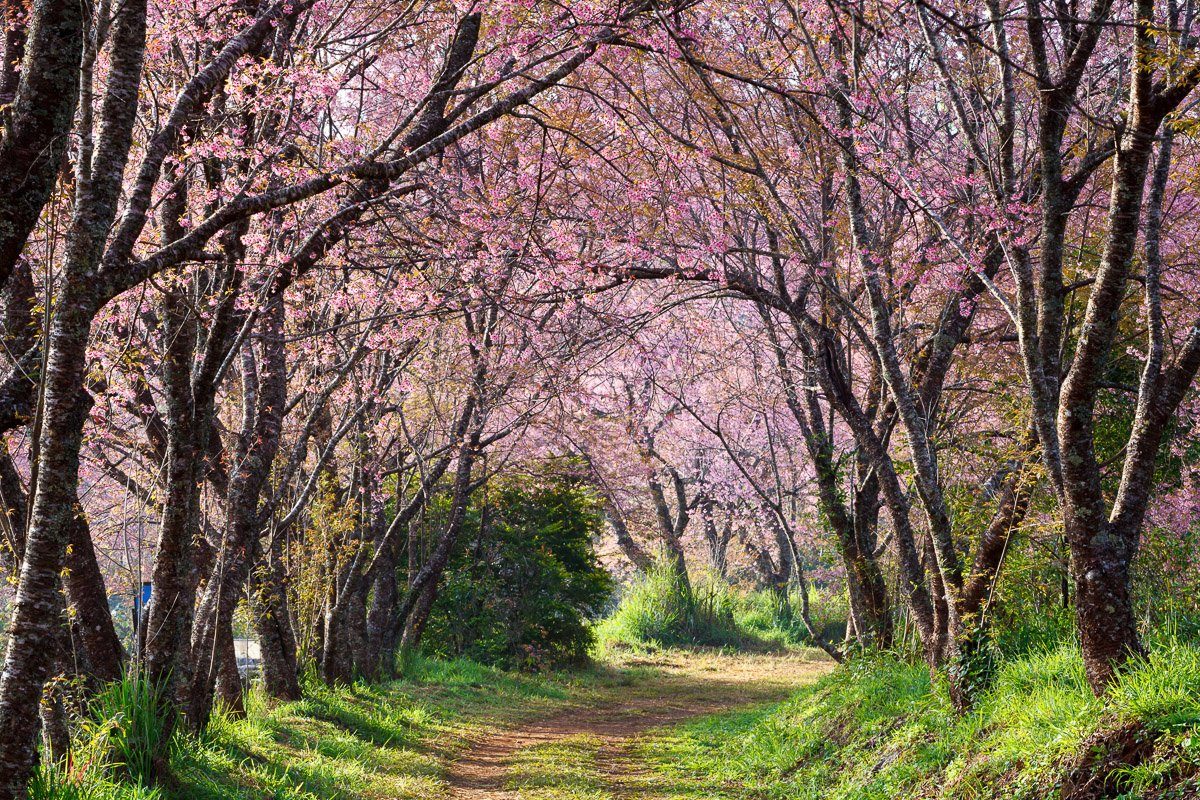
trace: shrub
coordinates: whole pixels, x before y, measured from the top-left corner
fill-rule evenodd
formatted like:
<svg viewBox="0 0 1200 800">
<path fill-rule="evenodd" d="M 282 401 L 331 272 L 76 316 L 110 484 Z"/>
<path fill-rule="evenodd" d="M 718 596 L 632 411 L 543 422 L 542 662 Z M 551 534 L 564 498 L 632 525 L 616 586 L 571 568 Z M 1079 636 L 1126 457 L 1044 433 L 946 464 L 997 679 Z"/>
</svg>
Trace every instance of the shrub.
<svg viewBox="0 0 1200 800">
<path fill-rule="evenodd" d="M 432 613 L 424 640 L 427 652 L 441 657 L 466 657 L 487 664 L 539 669 L 584 662 L 594 638 L 587 620 L 595 616 L 611 595 L 611 578 L 598 564 L 592 545 L 601 524 L 595 499 L 582 486 L 567 477 L 541 479 L 507 480 L 480 493 L 472 502 L 465 528 Z M 447 501 L 442 497 L 430 518 L 434 526 L 445 514 Z"/>
<path fill-rule="evenodd" d="M 800 616 L 800 601 L 799 589 L 794 589 L 789 593 L 786 603 L 782 603 L 776 594 L 765 589 L 735 594 L 734 616 L 738 626 L 746 635 L 765 641 L 788 646 L 812 646 L 817 645 Z M 839 642 L 844 636 L 848 611 L 844 593 L 821 594 L 814 589 L 810 591 L 810 614 L 815 630 L 827 641 Z"/>
<path fill-rule="evenodd" d="M 89 704 L 89 718 L 84 727 L 85 733 L 91 730 L 90 739 L 103 741 L 109 754 L 108 761 L 138 784 L 150 785 L 156 777 L 157 760 L 163 759 L 168 750 L 168 725 L 166 716 L 159 704 L 158 693 L 153 685 L 142 675 L 126 677 L 105 687 Z"/>
</svg>

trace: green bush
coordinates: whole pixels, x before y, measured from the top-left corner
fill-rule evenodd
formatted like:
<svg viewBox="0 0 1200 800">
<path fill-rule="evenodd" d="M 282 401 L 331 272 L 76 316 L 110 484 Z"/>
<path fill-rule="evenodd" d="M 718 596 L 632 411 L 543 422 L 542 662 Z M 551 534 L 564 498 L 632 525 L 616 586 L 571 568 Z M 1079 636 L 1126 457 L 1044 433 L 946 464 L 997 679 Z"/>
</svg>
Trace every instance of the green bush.
<svg viewBox="0 0 1200 800">
<path fill-rule="evenodd" d="M 765 646 L 786 647 L 815 645 L 799 614 L 800 596 L 794 589 L 783 602 L 777 594 L 765 589 L 746 591 L 733 586 L 715 574 L 703 573 L 692 581 L 690 591 L 660 557 L 653 568 L 638 576 L 625 590 L 615 610 L 597 629 L 601 640 L 634 647 L 649 645 L 657 647 L 687 646 L 740 647 L 760 649 Z M 828 640 L 838 641 L 845 635 L 846 601 L 840 594 L 822 598 L 814 593 L 810 595 L 810 615 L 818 632 Z"/>
<path fill-rule="evenodd" d="M 107 686 L 89 703 L 90 719 L 85 727 L 95 731 L 94 736 L 102 736 L 107 743 L 111 762 L 136 782 L 145 785 L 151 784 L 155 778 L 156 759 L 165 759 L 169 745 L 167 716 L 159 704 L 159 694 L 151 683 L 143 676 L 128 676 Z"/>
<path fill-rule="evenodd" d="M 734 614 L 738 627 L 748 635 L 763 641 L 786 646 L 813 646 L 817 645 L 800 615 L 800 589 L 793 589 L 783 603 L 775 593 L 765 589 L 735 594 Z M 822 595 L 815 591 L 810 591 L 810 614 L 815 630 L 827 641 L 839 642 L 844 637 L 848 610 L 844 593 Z"/>
<path fill-rule="evenodd" d="M 596 502 L 583 486 L 568 478 L 554 477 L 539 481 L 510 479 L 484 490 L 472 502 L 465 527 L 429 621 L 424 639 L 426 651 L 438 657 L 466 657 L 486 664 L 538 669 L 584 662 L 594 640 L 588 621 L 597 615 L 612 593 L 610 575 L 599 566 L 592 545 L 601 524 Z M 433 525 L 446 514 L 444 498 L 432 516 Z"/>
</svg>

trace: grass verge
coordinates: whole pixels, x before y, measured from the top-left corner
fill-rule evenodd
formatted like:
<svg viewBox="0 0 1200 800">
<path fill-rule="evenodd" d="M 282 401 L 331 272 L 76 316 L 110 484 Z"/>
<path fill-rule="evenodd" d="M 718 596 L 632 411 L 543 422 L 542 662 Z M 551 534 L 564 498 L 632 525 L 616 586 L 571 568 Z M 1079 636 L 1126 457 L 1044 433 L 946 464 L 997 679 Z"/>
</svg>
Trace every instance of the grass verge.
<svg viewBox="0 0 1200 800">
<path fill-rule="evenodd" d="M 235 720 L 218 713 L 201 736 L 178 735 L 172 743 L 171 766 L 177 784 L 166 788 L 148 788 L 128 779 L 118 748 L 105 745 L 133 714 L 115 711 L 105 728 L 106 742 L 78 741 L 74 759 L 64 765 L 44 767 L 32 791 L 33 800 L 248 800 L 268 797 L 277 800 L 373 799 L 402 800 L 437 797 L 445 790 L 442 764 L 476 735 L 584 701 L 627 677 L 604 670 L 535 676 L 507 673 L 466 661 L 415 660 L 405 679 L 377 686 L 362 683 L 335 688 L 313 683 L 299 702 L 270 705 L 255 693 L 250 694 L 246 718 Z"/>
<path fill-rule="evenodd" d="M 849 800 L 919 797 L 959 800 L 991 798 L 1195 798 L 1200 767 L 1200 647 L 1176 644 L 1161 648 L 1121 677 L 1106 705 L 1090 693 L 1076 648 L 1064 647 L 1010 661 L 1003 666 L 996 684 L 972 714 L 959 717 L 949 706 L 944 689 L 932 686 L 925 667 L 888 658 L 860 659 L 779 705 L 709 718 L 646 738 L 634 750 L 654 777 L 643 779 L 645 795 L 664 798 L 749 798 Z"/>
</svg>

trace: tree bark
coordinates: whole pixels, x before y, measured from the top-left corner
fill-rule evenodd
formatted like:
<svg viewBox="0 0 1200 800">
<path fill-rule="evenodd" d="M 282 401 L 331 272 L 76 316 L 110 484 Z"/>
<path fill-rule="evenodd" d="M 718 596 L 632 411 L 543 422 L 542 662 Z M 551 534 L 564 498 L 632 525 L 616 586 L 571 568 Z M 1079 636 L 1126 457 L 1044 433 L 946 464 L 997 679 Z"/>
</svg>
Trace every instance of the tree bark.
<svg viewBox="0 0 1200 800">
<path fill-rule="evenodd" d="M 25 788 L 36 763 L 35 738 L 39 727 L 38 708 L 51 665 L 50 657 L 61 617 L 60 574 L 75 517 L 78 467 L 82 430 L 87 411 L 82 390 L 84 357 L 93 310 L 85 299 L 72 297 L 72 283 L 67 283 L 63 305 L 53 323 L 43 408 L 44 421 L 39 445 L 38 478 L 5 659 L 5 668 L 0 680 L 0 799 L 15 800 L 25 797 Z"/>
<path fill-rule="evenodd" d="M 79 92 L 85 4 L 72 0 L 36 0 L 31 7 L 28 28 L 6 26 L 5 59 L 22 56 L 20 73 L 10 73 L 6 64 L 3 91 L 6 95 L 14 78 L 17 83 L 11 107 L 0 114 L 4 132 L 0 140 L 0 288 L 8 279 L 54 187 L 65 156 Z"/>
<path fill-rule="evenodd" d="M 231 625 L 225 625 L 219 633 L 217 645 L 218 674 L 215 689 L 216 696 L 227 714 L 236 719 L 244 717 L 246 712 L 243 687 L 238 666 L 236 649 Z"/>
<path fill-rule="evenodd" d="M 397 576 L 399 540 L 385 551 L 372 584 L 370 605 L 367 614 L 366 638 L 367 659 L 364 665 L 364 674 L 375 680 L 383 680 L 392 677 L 396 643 L 388 637 L 389 626 L 388 619 L 397 612 L 399 596 Z"/>
<path fill-rule="evenodd" d="M 76 633 L 88 667 L 87 675 L 95 682 L 106 683 L 119 680 L 123 676 L 125 653 L 114 626 L 103 576 L 97 561 L 89 526 L 82 507 L 76 504 L 70 531 L 64 583 Z"/>
<path fill-rule="evenodd" d="M 262 491 L 278 448 L 286 402 L 287 376 L 283 337 L 284 307 L 282 294 L 274 293 L 264 301 L 266 305 L 260 321 L 262 356 L 261 380 L 252 352 L 246 349 L 243 358 L 243 418 L 235 462 L 237 466 L 229 480 L 229 492 L 226 501 L 226 524 L 216 562 L 198 609 L 192 637 L 192 660 L 196 667 L 188 691 L 188 724 L 198 731 L 207 723 L 220 664 L 218 638 L 222 629 L 231 624 L 234 611 L 252 565 L 262 527 L 259 505 Z"/>
<path fill-rule="evenodd" d="M 434 581 L 426 584 L 416 601 L 409 616 L 403 637 L 401 646 L 405 653 L 414 653 L 418 652 L 425 628 L 437 597 L 437 585 Z"/>
<path fill-rule="evenodd" d="M 723 580 L 727 578 L 728 570 L 728 545 L 732 537 L 733 529 L 732 519 L 727 519 L 723 525 L 718 526 L 715 518 L 716 502 L 707 497 L 701 505 L 705 541 L 708 547 L 710 561 L 710 565 L 716 575 Z"/>
<path fill-rule="evenodd" d="M 694 598 L 682 539 L 689 522 L 689 513 L 682 478 L 671 469 L 670 476 L 674 490 L 676 505 L 674 515 L 665 494 L 663 485 L 656 473 L 650 476 L 649 489 L 662 539 L 665 563 L 689 603 Z M 648 446 L 652 451 L 652 443 Z"/>
<path fill-rule="evenodd" d="M 146 1 L 131 0 L 123 4 L 114 28 L 109 84 L 102 108 L 103 114 L 97 158 L 102 167 L 79 193 L 76 209 L 67 235 L 62 288 L 48 334 L 40 435 L 37 442 L 37 470 L 31 516 L 0 687 L 0 800 L 21 800 L 35 765 L 39 700 L 47 675 L 60 583 L 59 579 L 76 514 L 79 457 L 83 427 L 88 411 L 84 382 L 87 348 L 92 321 L 107 297 L 93 274 L 102 254 L 105 237 L 113 221 L 123 173 L 130 147 L 145 43 Z M 74 17 L 82 7 L 65 2 L 67 40 L 59 45 L 71 56 L 69 68 L 73 73 L 78 67 Z M 63 79 L 52 86 L 53 92 L 69 90 L 73 107 L 75 89 Z M 50 95 L 42 99 L 52 109 L 59 100 Z M 38 8 L 58 8 L 60 4 L 47 4 Z"/>
<path fill-rule="evenodd" d="M 273 530 L 268 536 L 263 562 L 253 573 L 251 600 L 251 610 L 261 650 L 263 687 L 268 696 L 282 700 L 298 700 L 301 696 L 298 674 L 297 647 L 290 620 L 284 574 L 282 536 Z"/>
</svg>

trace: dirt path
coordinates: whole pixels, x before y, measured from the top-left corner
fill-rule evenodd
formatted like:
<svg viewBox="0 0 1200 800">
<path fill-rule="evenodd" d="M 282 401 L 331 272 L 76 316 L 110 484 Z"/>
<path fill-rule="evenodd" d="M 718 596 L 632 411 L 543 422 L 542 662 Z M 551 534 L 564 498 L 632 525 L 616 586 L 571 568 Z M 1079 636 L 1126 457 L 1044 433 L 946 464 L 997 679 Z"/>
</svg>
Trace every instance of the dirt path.
<svg viewBox="0 0 1200 800">
<path fill-rule="evenodd" d="M 573 708 L 516 728 L 498 731 L 473 743 L 448 769 L 449 796 L 458 800 L 519 800 L 521 793 L 505 789 L 510 765 L 520 752 L 584 735 L 597 744 L 605 762 L 599 765 L 610 788 L 618 788 L 622 773 L 632 767 L 624 756 L 629 742 L 649 730 L 701 716 L 781 699 L 802 685 L 816 679 L 830 667 L 827 661 L 789 655 L 674 655 L 660 660 L 630 660 L 623 667 L 649 667 L 629 686 L 611 690 L 588 706 Z"/>
</svg>

